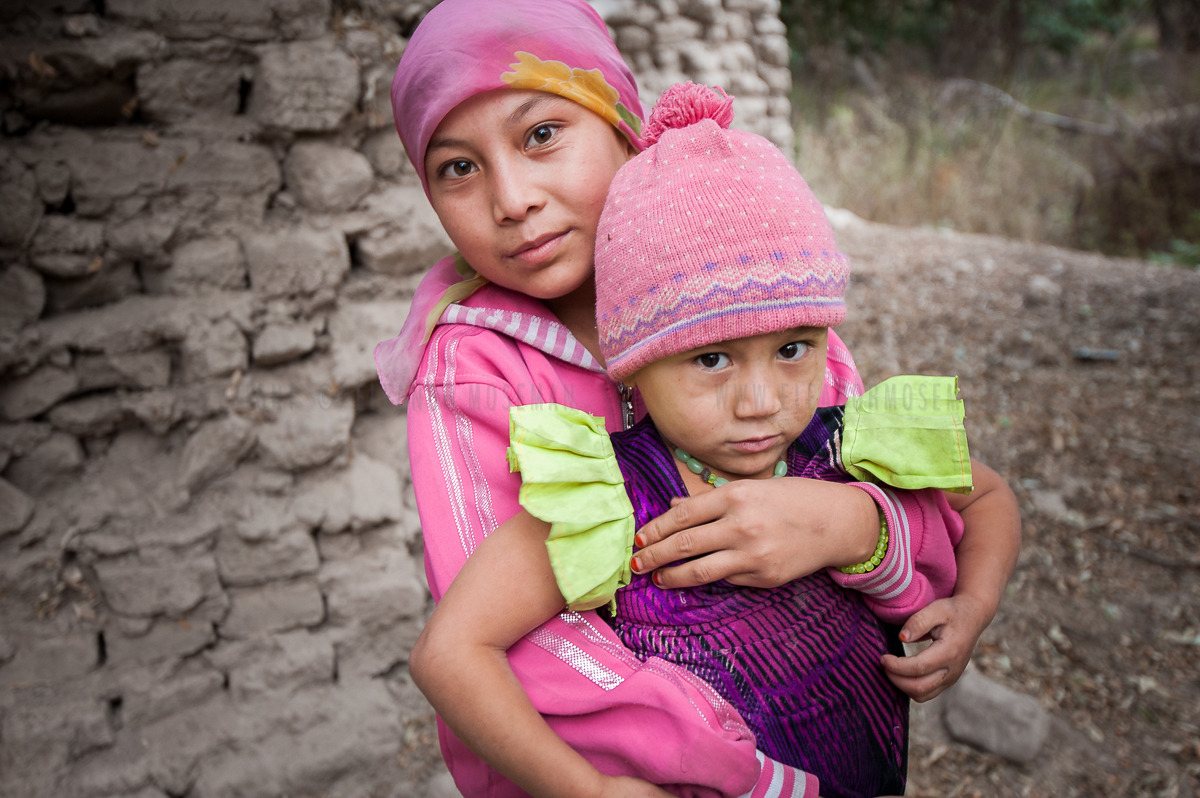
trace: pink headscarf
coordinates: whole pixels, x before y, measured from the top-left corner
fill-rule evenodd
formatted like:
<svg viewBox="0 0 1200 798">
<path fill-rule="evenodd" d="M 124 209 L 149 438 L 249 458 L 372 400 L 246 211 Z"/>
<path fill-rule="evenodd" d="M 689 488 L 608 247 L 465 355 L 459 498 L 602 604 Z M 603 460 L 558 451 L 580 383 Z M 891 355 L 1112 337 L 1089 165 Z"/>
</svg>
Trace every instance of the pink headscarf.
<svg viewBox="0 0 1200 798">
<path fill-rule="evenodd" d="M 635 80 L 598 13 L 585 0 L 444 0 L 427 14 L 411 37 L 392 81 L 391 96 L 396 127 L 428 197 L 429 189 L 424 166 L 425 152 L 436 128 L 453 108 L 479 93 L 506 88 L 541 90 L 575 101 L 604 118 L 640 149 L 639 135 L 643 113 Z M 402 404 L 420 363 L 424 344 L 446 306 L 469 296 L 486 282 L 459 257 L 442 259 L 422 280 L 400 334 L 376 346 L 375 360 L 381 383 L 393 404 Z"/>
<path fill-rule="evenodd" d="M 603 19 L 585 0 L 443 0 L 427 14 L 410 39 L 396 71 L 391 90 L 394 118 L 399 135 L 428 195 L 424 161 L 427 146 L 437 126 L 454 107 L 479 93 L 505 88 L 541 90 L 571 99 L 601 116 L 637 144 L 643 114 L 634 77 L 610 37 Z"/>
</svg>

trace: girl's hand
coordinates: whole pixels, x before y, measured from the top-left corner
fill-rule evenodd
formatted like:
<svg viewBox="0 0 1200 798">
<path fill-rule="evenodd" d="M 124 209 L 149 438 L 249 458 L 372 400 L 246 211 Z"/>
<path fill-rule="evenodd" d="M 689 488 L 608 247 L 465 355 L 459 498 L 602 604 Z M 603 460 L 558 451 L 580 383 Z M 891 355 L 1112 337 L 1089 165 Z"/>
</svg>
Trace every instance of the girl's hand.
<svg viewBox="0 0 1200 798">
<path fill-rule="evenodd" d="M 603 777 L 601 791 L 594 798 L 670 798 L 671 794 L 659 787 L 646 781 L 630 777 Z"/>
<path fill-rule="evenodd" d="M 867 493 L 850 485 L 799 478 L 738 480 L 688 498 L 674 500 L 671 509 L 638 530 L 634 570 L 640 574 L 656 570 L 655 582 L 663 587 L 688 587 L 724 579 L 733 584 L 765 588 L 777 587 L 826 567 L 860 562 L 870 557 L 880 533 L 876 505 Z M 668 568 L 661 567 L 682 560 L 688 561 Z"/>
<path fill-rule="evenodd" d="M 957 682 L 968 663 L 978 638 L 991 620 L 991 616 L 981 602 L 968 595 L 957 594 L 950 598 L 935 601 L 909 618 L 900 633 L 901 640 L 906 643 L 933 640 L 928 647 L 911 657 L 899 657 L 889 654 L 882 657 L 881 664 L 893 684 L 915 701 L 924 702 L 932 699 Z"/>
</svg>

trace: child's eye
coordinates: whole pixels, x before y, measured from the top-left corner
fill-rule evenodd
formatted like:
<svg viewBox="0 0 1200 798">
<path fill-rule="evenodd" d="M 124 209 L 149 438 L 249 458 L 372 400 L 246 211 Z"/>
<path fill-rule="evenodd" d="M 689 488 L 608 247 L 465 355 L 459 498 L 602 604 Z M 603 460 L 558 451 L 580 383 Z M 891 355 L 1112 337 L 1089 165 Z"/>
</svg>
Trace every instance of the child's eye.
<svg viewBox="0 0 1200 798">
<path fill-rule="evenodd" d="M 455 179 L 464 177 L 477 170 L 476 165 L 470 161 L 465 159 L 455 159 L 444 164 L 438 171 L 438 176 L 449 179 Z"/>
<path fill-rule="evenodd" d="M 560 126 L 549 123 L 543 123 L 532 128 L 529 134 L 526 145 L 530 147 L 535 147 L 542 146 L 552 141 L 560 130 Z"/>
<path fill-rule="evenodd" d="M 700 366 L 707 369 L 717 369 L 728 365 L 730 360 L 727 354 L 718 352 L 710 352 L 698 355 L 695 359 Z"/>
<path fill-rule="evenodd" d="M 789 361 L 799 360 L 807 353 L 811 346 L 810 343 L 799 341 L 786 344 L 778 350 L 781 359 Z"/>
</svg>

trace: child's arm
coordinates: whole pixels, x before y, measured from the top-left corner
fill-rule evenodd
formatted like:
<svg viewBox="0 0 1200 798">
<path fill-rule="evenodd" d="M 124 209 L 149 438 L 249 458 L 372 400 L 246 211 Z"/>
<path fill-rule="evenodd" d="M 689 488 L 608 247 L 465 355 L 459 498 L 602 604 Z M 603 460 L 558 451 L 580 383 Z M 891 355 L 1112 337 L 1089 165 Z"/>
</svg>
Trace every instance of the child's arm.
<svg viewBox="0 0 1200 798">
<path fill-rule="evenodd" d="M 507 648 L 564 608 L 544 545 L 549 525 L 521 512 L 486 538 L 467 561 L 446 592 L 409 656 L 413 679 L 454 733 L 491 765 L 533 796 L 668 796 L 666 792 L 643 780 L 603 775 L 553 731 L 533 706 L 508 664 Z"/>
<path fill-rule="evenodd" d="M 934 643 L 913 657 L 884 656 L 883 665 L 893 683 L 916 701 L 928 701 L 956 682 L 964 670 L 979 637 L 993 618 L 1015 566 L 1020 545 L 1021 526 L 1018 505 L 1012 490 L 995 471 L 972 459 L 975 488 L 969 496 L 946 494 L 950 507 L 960 513 L 964 524 L 963 537 L 956 549 L 957 583 L 952 597 L 935 601 L 912 616 L 899 634 L 904 642 L 915 642 L 928 636 Z"/>
</svg>

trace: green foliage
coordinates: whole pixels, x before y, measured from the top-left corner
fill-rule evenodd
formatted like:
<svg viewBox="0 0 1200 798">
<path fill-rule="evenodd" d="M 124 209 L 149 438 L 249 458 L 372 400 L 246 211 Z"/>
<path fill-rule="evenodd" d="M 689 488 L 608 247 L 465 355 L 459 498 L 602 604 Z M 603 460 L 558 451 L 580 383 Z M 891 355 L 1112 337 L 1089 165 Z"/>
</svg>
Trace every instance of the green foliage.
<svg viewBox="0 0 1200 798">
<path fill-rule="evenodd" d="M 898 46 L 924 51 L 931 63 L 966 75 L 986 64 L 1006 64 L 1010 69 L 1019 53 L 1031 50 L 1068 55 L 1078 50 L 1093 34 L 1113 34 L 1130 20 L 1148 14 L 1148 0 L 962 0 L 783 0 L 781 11 L 794 50 L 801 59 L 815 48 L 834 47 L 856 55 L 867 53 L 882 54 Z"/>
</svg>

